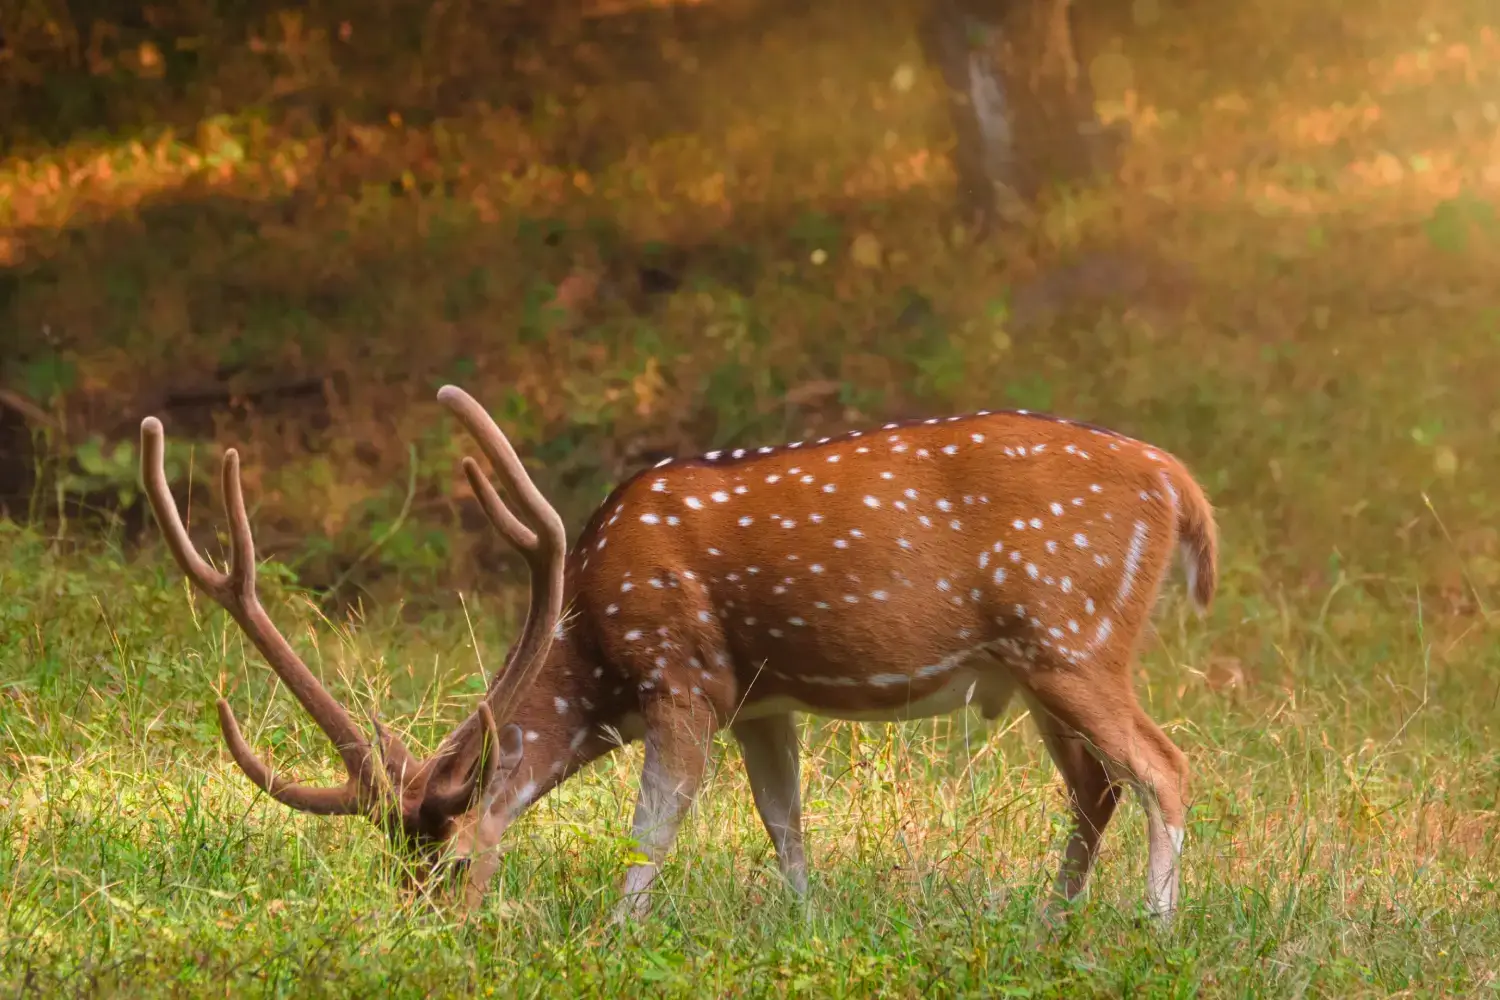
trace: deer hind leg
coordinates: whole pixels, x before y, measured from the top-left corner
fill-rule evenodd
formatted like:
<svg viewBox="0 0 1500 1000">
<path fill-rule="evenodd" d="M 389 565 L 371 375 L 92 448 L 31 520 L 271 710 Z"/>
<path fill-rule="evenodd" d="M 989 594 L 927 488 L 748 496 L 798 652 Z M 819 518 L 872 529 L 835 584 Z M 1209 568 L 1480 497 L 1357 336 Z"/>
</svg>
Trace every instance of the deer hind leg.
<svg viewBox="0 0 1500 1000">
<path fill-rule="evenodd" d="M 1124 671 L 1111 672 L 1108 677 L 1082 676 L 1066 669 L 1039 672 L 1031 678 L 1031 690 L 1046 715 L 1076 731 L 1109 774 L 1125 778 L 1136 788 L 1148 817 L 1148 849 L 1147 908 L 1165 924 L 1174 916 L 1178 900 L 1179 860 L 1185 832 L 1186 757 L 1141 709 Z"/>
<path fill-rule="evenodd" d="M 732 726 L 733 733 L 739 743 L 757 809 L 775 848 L 781 871 L 787 882 L 798 895 L 806 894 L 807 870 L 804 853 L 800 798 L 799 741 L 792 715 L 787 713 L 738 722 Z"/>
<path fill-rule="evenodd" d="M 1051 715 L 1039 705 L 1032 703 L 1032 714 L 1046 746 L 1066 785 L 1072 816 L 1072 826 L 1054 887 L 1054 895 L 1064 900 L 1072 900 L 1086 887 L 1104 832 L 1114 813 L 1119 800 L 1119 790 L 1105 766 L 1094 754 L 1084 737 L 1076 730 Z"/>
<path fill-rule="evenodd" d="M 1148 878 L 1148 904 L 1153 914 L 1168 923 L 1175 914 L 1179 898 L 1180 858 L 1184 843 L 1188 768 L 1186 756 L 1139 706 L 1133 702 L 1135 732 L 1141 746 L 1149 747 L 1153 770 L 1147 789 L 1150 794 L 1146 800 L 1149 842 Z"/>
<path fill-rule="evenodd" d="M 712 710 L 703 699 L 664 695 L 644 705 L 646 729 L 644 763 L 632 834 L 643 859 L 626 870 L 624 893 L 615 919 L 628 919 L 642 915 L 650 906 L 649 891 L 657 879 L 658 871 L 700 787 L 705 770 L 712 737 L 718 727 Z"/>
</svg>

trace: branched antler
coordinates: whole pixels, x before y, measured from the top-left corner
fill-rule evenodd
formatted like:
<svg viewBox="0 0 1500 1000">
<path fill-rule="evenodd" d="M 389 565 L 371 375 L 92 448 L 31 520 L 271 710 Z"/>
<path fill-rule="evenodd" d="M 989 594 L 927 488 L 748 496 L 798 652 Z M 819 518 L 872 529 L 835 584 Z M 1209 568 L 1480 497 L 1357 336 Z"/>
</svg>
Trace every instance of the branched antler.
<svg viewBox="0 0 1500 1000">
<path fill-rule="evenodd" d="M 257 598 L 254 542 L 243 499 L 237 450 L 225 452 L 222 476 L 225 508 L 229 523 L 231 557 L 228 573 L 215 569 L 196 551 L 183 525 L 164 471 L 164 437 L 161 422 L 150 416 L 142 422 L 142 478 L 154 514 L 172 555 L 192 582 L 232 616 L 279 677 L 337 748 L 349 777 L 344 785 L 330 788 L 305 785 L 280 778 L 248 745 L 226 700 L 217 701 L 221 730 L 235 761 L 254 783 L 280 802 L 298 810 L 323 814 L 349 814 L 363 811 L 379 792 L 370 745 L 346 712 L 305 665 L 270 620 Z M 409 758 L 404 746 L 395 743 L 397 754 Z"/>
<path fill-rule="evenodd" d="M 531 573 L 531 596 L 522 635 L 512 647 L 505 664 L 492 681 L 481 707 L 497 719 L 508 719 L 520 694 L 530 684 L 547 658 L 563 605 L 566 538 L 563 520 L 535 486 L 514 449 L 492 418 L 467 392 L 450 385 L 439 390 L 438 397 L 452 411 L 480 447 L 526 520 L 517 517 L 507 506 L 474 459 L 465 457 L 462 468 L 491 525 L 525 558 Z M 430 800 L 452 809 L 456 796 L 467 796 L 468 777 L 478 754 L 477 739 L 484 721 L 477 712 L 451 734 L 434 759 L 447 759 L 447 782 L 428 792 Z"/>
<path fill-rule="evenodd" d="M 223 494 L 229 525 L 231 557 L 228 573 L 213 568 L 194 548 L 184 528 L 164 471 L 164 434 L 160 420 L 148 416 L 142 423 L 142 479 L 162 535 L 180 567 L 199 589 L 226 609 L 338 750 L 349 777 L 343 785 L 333 788 L 309 786 L 282 778 L 249 747 L 226 700 L 216 702 L 222 733 L 235 762 L 255 784 L 288 807 L 321 814 L 379 813 L 383 805 L 397 804 L 406 826 L 424 828 L 468 809 L 475 793 L 492 782 L 500 760 L 499 720 L 508 718 L 519 696 L 545 662 L 562 609 L 566 544 L 563 521 L 534 485 L 505 435 L 471 395 L 447 385 L 438 394 L 476 440 L 523 516 L 514 515 L 472 457 L 464 459 L 464 471 L 491 524 L 522 554 L 532 573 L 532 592 L 525 627 L 476 711 L 449 735 L 436 755 L 419 763 L 400 740 L 372 717 L 376 747 L 358 730 L 345 708 L 328 693 L 269 619 L 257 598 L 254 542 L 242 494 L 237 451 L 228 449 L 223 460 Z"/>
</svg>

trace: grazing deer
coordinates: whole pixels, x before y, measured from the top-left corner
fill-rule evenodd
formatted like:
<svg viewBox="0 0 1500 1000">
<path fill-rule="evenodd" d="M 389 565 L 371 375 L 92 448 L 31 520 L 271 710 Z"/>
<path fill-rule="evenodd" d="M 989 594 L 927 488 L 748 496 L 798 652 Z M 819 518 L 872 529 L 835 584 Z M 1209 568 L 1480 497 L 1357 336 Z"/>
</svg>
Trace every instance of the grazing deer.
<svg viewBox="0 0 1500 1000">
<path fill-rule="evenodd" d="M 373 745 L 297 657 L 256 601 L 254 550 L 232 449 L 222 471 L 232 553 L 227 573 L 211 568 L 191 547 L 162 471 L 163 431 L 155 417 L 143 421 L 143 476 L 153 509 L 174 557 L 197 586 L 225 607 L 338 749 L 349 776 L 342 788 L 312 788 L 282 779 L 248 747 L 225 700 L 217 702 L 222 732 L 235 761 L 257 786 L 294 810 L 369 816 L 421 861 L 415 870 L 428 877 L 444 843 L 467 865 L 467 905 L 476 906 L 497 867 L 500 836 L 519 814 L 571 774 L 626 740 L 645 738 L 645 756 L 633 833 L 645 858 L 626 872 L 621 915 L 638 912 L 702 780 L 712 735 L 727 725 L 740 744 L 757 807 L 788 883 L 800 893 L 806 886 L 794 711 L 852 720 L 902 720 L 954 712 L 975 701 L 987 719 L 997 718 L 1019 691 L 1068 787 L 1074 823 L 1055 888 L 1066 899 L 1083 889 L 1123 781 L 1136 787 L 1147 809 L 1149 840 L 1148 907 L 1163 919 L 1175 911 L 1184 827 L 1185 757 L 1142 710 L 1133 691 L 1130 664 L 1175 549 L 1181 547 L 1192 597 L 1201 610 L 1210 604 L 1216 586 L 1216 525 L 1204 493 L 1179 461 L 1159 449 L 1103 429 L 1020 411 L 900 423 L 825 439 L 665 461 L 616 487 L 567 553 L 561 520 L 535 487 L 500 429 L 467 393 L 447 386 L 438 393 L 486 454 L 521 513 L 512 513 L 472 458 L 464 470 L 491 523 L 526 558 L 532 574 L 532 597 L 524 631 L 474 713 L 424 762 L 376 722 Z"/>
</svg>

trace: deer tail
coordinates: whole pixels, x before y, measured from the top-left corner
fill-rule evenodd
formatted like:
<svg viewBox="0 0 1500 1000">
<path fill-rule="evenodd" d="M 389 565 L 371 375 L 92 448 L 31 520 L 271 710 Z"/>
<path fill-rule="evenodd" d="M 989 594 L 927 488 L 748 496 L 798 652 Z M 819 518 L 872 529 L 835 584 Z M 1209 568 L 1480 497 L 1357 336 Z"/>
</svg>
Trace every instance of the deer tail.
<svg viewBox="0 0 1500 1000">
<path fill-rule="evenodd" d="M 1171 476 L 1173 491 L 1176 495 L 1178 516 L 1178 540 L 1189 592 L 1194 603 L 1201 613 L 1210 607 L 1218 585 L 1218 530 L 1212 507 L 1200 486 L 1187 470 L 1179 464 Z"/>
</svg>

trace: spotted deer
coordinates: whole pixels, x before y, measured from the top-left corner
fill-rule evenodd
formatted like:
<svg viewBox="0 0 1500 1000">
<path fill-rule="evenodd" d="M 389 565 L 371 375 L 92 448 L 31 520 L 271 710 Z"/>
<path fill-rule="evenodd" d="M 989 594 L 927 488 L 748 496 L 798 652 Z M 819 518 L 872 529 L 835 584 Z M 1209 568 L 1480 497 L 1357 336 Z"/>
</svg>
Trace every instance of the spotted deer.
<svg viewBox="0 0 1500 1000">
<path fill-rule="evenodd" d="M 1206 610 L 1216 589 L 1217 532 L 1210 504 L 1183 464 L 1162 450 L 1109 430 L 1021 410 L 896 423 L 817 440 L 667 460 L 626 480 L 603 501 L 567 552 L 562 522 L 531 481 L 501 430 L 471 396 L 450 385 L 438 395 L 484 451 L 520 514 L 513 513 L 472 458 L 462 467 L 491 524 L 527 559 L 533 591 L 524 630 L 476 710 L 423 762 L 377 722 L 372 743 L 295 655 L 256 601 L 253 546 L 232 449 L 223 470 L 231 554 L 227 573 L 213 569 L 191 548 L 162 470 L 162 428 L 153 417 L 143 423 L 143 473 L 152 506 L 172 553 L 194 584 L 225 607 L 338 749 L 349 777 L 339 789 L 308 788 L 279 776 L 248 747 L 225 700 L 217 702 L 221 727 L 233 758 L 255 784 L 294 810 L 366 814 L 416 857 L 418 879 L 431 879 L 439 856 L 466 872 L 465 904 L 478 905 L 497 867 L 502 834 L 515 818 L 575 772 L 628 740 L 644 739 L 644 763 L 632 830 L 642 856 L 625 874 L 621 917 L 644 910 L 656 873 L 703 781 L 712 736 L 728 726 L 741 748 L 756 805 L 789 885 L 801 894 L 807 881 L 800 810 L 797 711 L 847 720 L 905 720 L 954 712 L 973 702 L 992 721 L 1020 694 L 1067 786 L 1073 822 L 1054 891 L 1066 900 L 1082 891 L 1124 784 L 1139 791 L 1148 820 L 1147 907 L 1165 920 L 1175 911 L 1184 828 L 1185 756 L 1141 708 L 1132 687 L 1131 662 L 1175 550 L 1181 549 L 1192 601 Z"/>
</svg>

